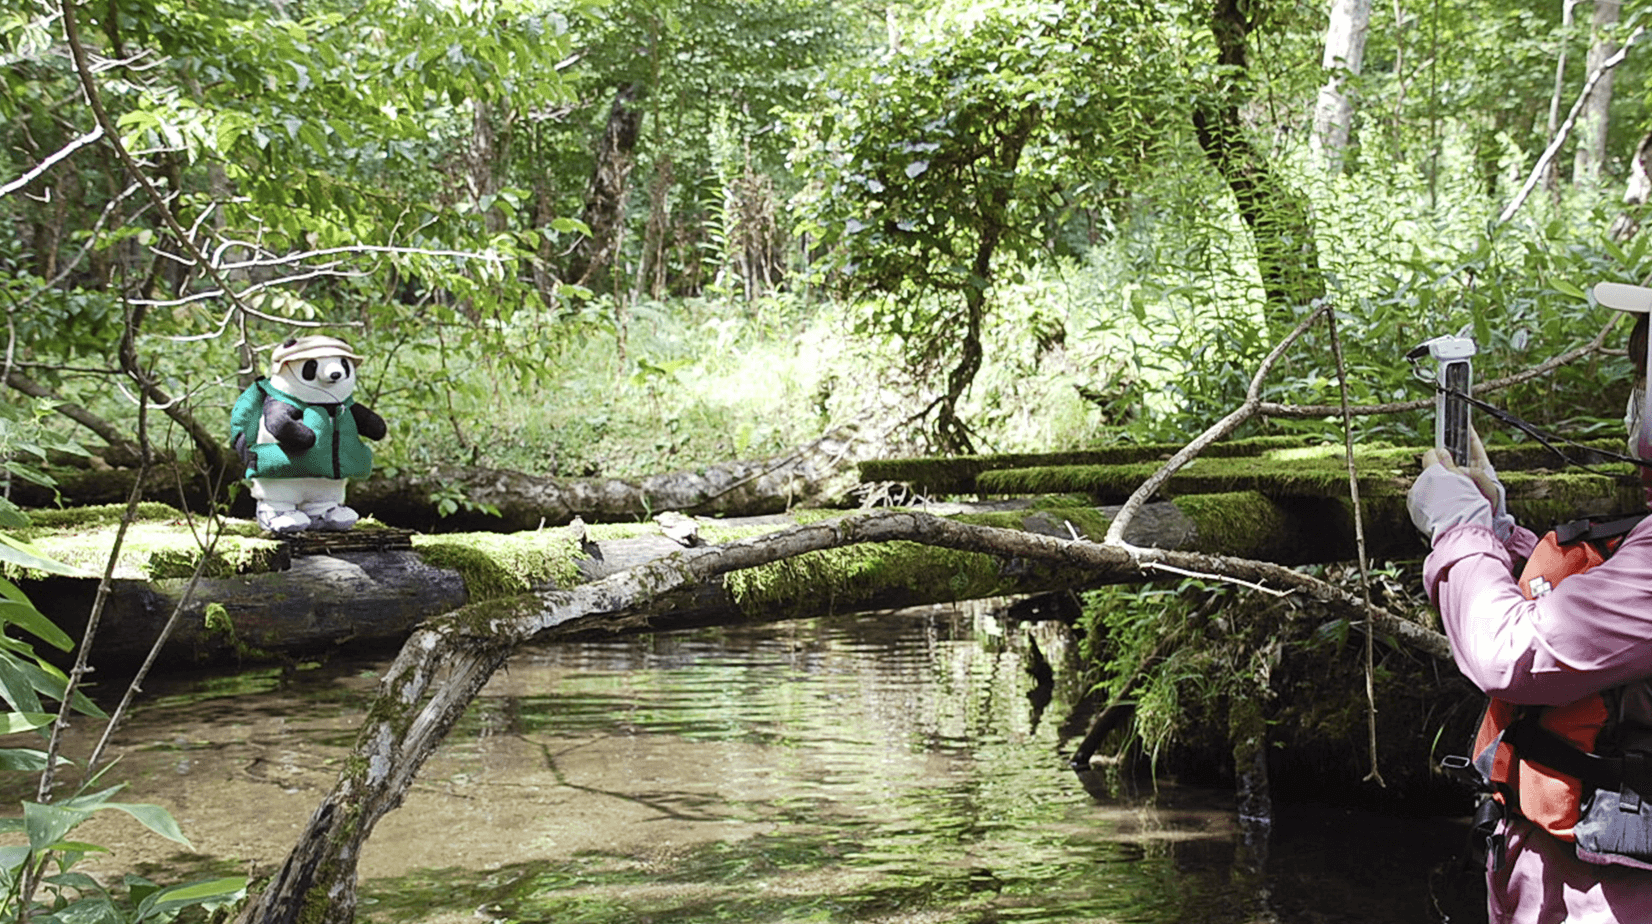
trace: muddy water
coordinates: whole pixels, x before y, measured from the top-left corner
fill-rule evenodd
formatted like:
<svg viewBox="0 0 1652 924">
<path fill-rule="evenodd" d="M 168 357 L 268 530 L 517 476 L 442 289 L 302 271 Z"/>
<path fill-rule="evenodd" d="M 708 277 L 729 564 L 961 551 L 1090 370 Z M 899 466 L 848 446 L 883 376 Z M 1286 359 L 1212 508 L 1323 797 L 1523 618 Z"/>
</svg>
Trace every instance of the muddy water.
<svg viewBox="0 0 1652 924">
<path fill-rule="evenodd" d="M 1033 640 L 1066 677 L 1071 643 L 1058 624 L 1005 628 L 990 615 L 934 611 L 643 637 L 527 650 L 492 681 L 398 811 L 381 823 L 362 856 L 362 920 L 373 922 L 1001 922 L 1406 922 L 1473 919 L 1470 889 L 1453 890 L 1441 870 L 1461 839 L 1457 823 L 1375 818 L 1325 810 L 1292 810 L 1261 843 L 1240 836 L 1231 793 L 1160 785 L 1091 795 L 1060 760 L 1075 745 L 1069 714 L 1081 690 L 1060 682 L 1040 709 L 1027 668 Z M 195 850 L 188 853 L 115 817 L 84 826 L 76 836 L 114 848 L 106 869 L 138 869 L 168 882 L 226 870 L 267 872 L 281 859 L 337 773 L 384 661 L 336 661 L 294 672 L 262 671 L 150 681 L 145 701 L 120 736 L 118 776 L 133 783 L 125 799 L 160 803 L 175 813 Z"/>
</svg>

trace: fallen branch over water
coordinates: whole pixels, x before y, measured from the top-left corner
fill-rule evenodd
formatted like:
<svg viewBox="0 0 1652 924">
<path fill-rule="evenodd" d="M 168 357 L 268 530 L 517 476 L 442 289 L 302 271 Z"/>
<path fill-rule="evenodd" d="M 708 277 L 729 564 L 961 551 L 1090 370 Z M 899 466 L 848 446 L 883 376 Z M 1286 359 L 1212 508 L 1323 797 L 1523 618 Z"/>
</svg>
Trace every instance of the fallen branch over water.
<svg viewBox="0 0 1652 924">
<path fill-rule="evenodd" d="M 1369 621 L 1377 630 L 1436 657 L 1450 658 L 1444 637 L 1397 615 L 1368 608 L 1363 600 L 1314 577 L 1271 563 L 1222 556 L 1107 545 L 962 523 L 911 510 L 892 509 L 862 513 L 715 546 L 689 549 L 571 589 L 523 595 L 466 606 L 429 622 L 413 634 L 386 672 L 337 784 L 313 814 L 297 844 L 263 892 L 240 916 L 244 924 L 286 924 L 354 921 L 358 856 L 378 820 L 397 807 L 421 768 L 492 675 L 521 643 L 576 633 L 672 628 L 671 612 L 658 602 L 722 574 L 790 559 L 801 554 L 869 542 L 903 541 L 1088 569 L 1100 579 L 1149 579 L 1163 566 L 1310 596 L 1344 616 Z"/>
</svg>

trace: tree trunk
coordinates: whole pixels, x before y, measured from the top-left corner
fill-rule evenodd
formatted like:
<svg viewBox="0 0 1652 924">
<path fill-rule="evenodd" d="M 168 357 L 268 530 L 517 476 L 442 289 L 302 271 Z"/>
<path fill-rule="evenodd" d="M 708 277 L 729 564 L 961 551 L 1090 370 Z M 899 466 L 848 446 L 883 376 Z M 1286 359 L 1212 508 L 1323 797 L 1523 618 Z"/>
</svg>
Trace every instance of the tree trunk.
<svg viewBox="0 0 1652 924">
<path fill-rule="evenodd" d="M 993 261 L 1008 225 L 1008 213 L 1014 195 L 1013 178 L 1026 144 L 1038 122 L 1039 112 L 1030 108 L 1017 114 L 1014 130 L 999 139 L 990 156 L 995 160 L 991 172 L 998 177 L 982 200 L 982 228 L 971 266 L 972 276 L 961 291 L 965 306 L 965 322 L 959 360 L 948 374 L 947 389 L 932 405 L 935 411 L 934 433 L 938 448 L 947 453 L 973 453 L 968 427 L 958 416 L 957 407 L 979 370 L 983 357 L 981 337 L 987 310 L 987 291 L 994 277 Z"/>
<path fill-rule="evenodd" d="M 592 233 L 575 250 L 568 277 L 585 286 L 599 287 L 618 250 L 624 223 L 629 178 L 644 111 L 638 106 L 645 92 L 638 84 L 626 84 L 618 89 L 610 108 L 605 129 L 598 143 L 594 169 L 587 191 L 585 208 L 582 217 Z"/>
<path fill-rule="evenodd" d="M 1106 574 L 1154 579 L 1160 566 L 1216 574 L 1301 592 L 1364 617 L 1368 612 L 1384 632 L 1403 624 L 1412 632 L 1428 632 L 1410 621 L 1367 609 L 1358 598 L 1291 569 L 1223 557 L 1140 551 L 957 523 L 916 511 L 889 510 L 859 514 L 719 546 L 694 549 L 569 590 L 519 596 L 466 607 L 418 629 L 385 673 L 336 786 L 316 810 L 294 848 L 261 895 L 250 902 L 239 920 L 246 924 L 338 924 L 355 920 L 358 856 L 377 822 L 398 805 L 426 759 L 434 752 L 475 695 L 520 643 L 578 632 L 670 628 L 671 616 L 657 602 L 723 574 L 852 544 L 902 540 L 1018 560 L 1039 561 Z"/>
<path fill-rule="evenodd" d="M 1218 61 L 1227 71 L 1225 86 L 1217 91 L 1217 97 L 1199 101 L 1192 115 L 1197 138 L 1208 159 L 1233 192 L 1241 216 L 1251 231 L 1266 301 L 1268 323 L 1273 340 L 1296 325 L 1295 309 L 1325 295 L 1325 283 L 1308 205 L 1304 197 L 1275 172 L 1264 154 L 1247 139 L 1241 115 L 1241 104 L 1246 99 L 1240 89 L 1248 69 L 1247 39 L 1254 22 L 1244 14 L 1254 6 L 1242 0 L 1216 0 L 1211 25 L 1218 49 Z"/>
<path fill-rule="evenodd" d="M 1547 120 L 1547 135 L 1552 138 L 1559 130 L 1562 102 L 1565 92 L 1569 44 L 1575 15 L 1575 7 L 1580 0 L 1562 0 L 1561 36 L 1556 55 L 1555 79 Z M 1551 160 L 1543 172 L 1544 186 L 1558 195 L 1559 188 L 1555 162 Z"/>
<path fill-rule="evenodd" d="M 650 187 L 649 217 L 647 222 L 632 296 L 635 301 L 645 295 L 653 299 L 663 298 L 666 293 L 667 264 L 666 253 L 667 238 L 671 223 L 670 192 L 674 182 L 674 164 L 668 155 L 660 155 L 655 165 L 655 176 Z"/>
<path fill-rule="evenodd" d="M 1644 208 L 1652 195 L 1652 132 L 1642 136 L 1630 160 L 1630 169 L 1623 197 L 1624 211 L 1615 218 L 1610 229 L 1611 237 L 1617 241 L 1626 241 L 1637 233 Z"/>
<path fill-rule="evenodd" d="M 1579 119 L 1579 137 L 1574 159 L 1574 184 L 1582 185 L 1598 182 L 1605 159 L 1613 78 L 1612 70 L 1607 70 L 1594 88 Z M 1592 24 L 1592 37 L 1587 59 L 1586 75 L 1602 68 L 1607 59 L 1617 52 L 1618 46 L 1607 35 L 1619 19 L 1621 0 L 1595 0 Z"/>
<path fill-rule="evenodd" d="M 1350 136 L 1354 105 L 1342 88 L 1347 78 L 1360 76 L 1373 0 L 1332 0 L 1322 64 L 1328 73 L 1326 83 L 1320 88 L 1314 113 L 1314 129 L 1310 141 L 1330 172 L 1340 172 Z"/>
<path fill-rule="evenodd" d="M 446 465 L 349 484 L 349 504 L 388 525 L 433 532 L 466 530 L 517 531 L 570 523 L 576 516 L 592 522 L 635 521 L 665 509 L 712 516 L 748 516 L 780 512 L 843 490 L 861 451 L 853 428 L 842 428 L 790 453 L 766 459 L 730 462 L 693 470 L 621 479 L 548 477 L 506 470 Z M 122 503 L 132 488 L 133 469 L 105 471 L 52 471 L 64 503 L 73 506 Z M 213 483 L 187 466 L 162 467 L 146 479 L 146 499 L 203 512 L 221 498 L 208 487 Z M 13 499 L 23 507 L 55 507 L 58 497 L 52 490 L 23 483 L 15 485 Z M 440 516 L 432 498 L 457 490 L 464 498 L 460 509 L 447 517 Z M 251 519 L 253 501 L 243 493 L 230 508 L 230 515 Z"/>
</svg>

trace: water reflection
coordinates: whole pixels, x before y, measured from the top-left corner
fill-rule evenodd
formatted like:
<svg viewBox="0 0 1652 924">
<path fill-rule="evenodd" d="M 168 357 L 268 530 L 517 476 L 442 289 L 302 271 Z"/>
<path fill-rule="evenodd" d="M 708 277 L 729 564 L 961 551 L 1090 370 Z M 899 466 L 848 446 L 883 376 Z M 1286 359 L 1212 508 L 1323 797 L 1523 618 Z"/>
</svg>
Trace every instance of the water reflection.
<svg viewBox="0 0 1652 924">
<path fill-rule="evenodd" d="M 1265 869 L 1249 868 L 1229 792 L 1183 789 L 1167 783 L 1111 798 L 1092 798 L 1064 765 L 1076 732 L 1065 718 L 1079 698 L 1069 637 L 1059 624 L 1003 626 L 988 614 L 932 611 L 730 628 L 524 650 L 490 683 L 399 809 L 381 824 L 364 851 L 361 920 L 372 922 L 879 922 L 1416 922 L 1442 919 L 1438 870 L 1462 837 L 1454 824 L 1304 812 L 1279 819 Z M 204 854 L 267 868 L 278 860 L 338 770 L 380 665 L 337 662 L 292 676 L 264 671 L 229 679 L 166 680 L 124 733 L 133 800 L 166 803 Z M 1031 637 L 1056 669 L 1046 708 L 1032 698 Z M 132 837 L 115 861 L 169 856 L 170 847 Z M 112 844 L 125 835 L 94 831 L 87 839 Z"/>
</svg>

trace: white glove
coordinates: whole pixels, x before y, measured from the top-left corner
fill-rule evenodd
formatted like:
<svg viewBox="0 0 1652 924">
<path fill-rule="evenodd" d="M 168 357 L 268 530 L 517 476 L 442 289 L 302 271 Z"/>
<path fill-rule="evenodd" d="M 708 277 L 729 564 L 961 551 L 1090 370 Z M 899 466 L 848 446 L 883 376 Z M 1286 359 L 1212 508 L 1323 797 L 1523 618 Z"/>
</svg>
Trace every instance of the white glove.
<svg viewBox="0 0 1652 924">
<path fill-rule="evenodd" d="M 1474 482 L 1491 505 L 1493 532 L 1501 542 L 1507 543 L 1517 523 L 1507 510 L 1506 490 L 1498 478 L 1483 444 L 1477 434 L 1470 430 L 1469 464 L 1465 472 Z"/>
<path fill-rule="evenodd" d="M 1415 481 L 1408 495 L 1408 509 L 1415 526 L 1432 541 L 1448 528 L 1466 523 L 1477 524 L 1495 531 L 1492 505 L 1475 481 L 1460 470 L 1442 463 L 1428 465 Z"/>
<path fill-rule="evenodd" d="M 1491 510 L 1491 528 L 1499 540 L 1506 543 L 1514 530 L 1517 521 L 1507 511 L 1506 490 L 1498 479 L 1495 471 L 1488 462 L 1481 468 L 1476 470 L 1472 464 L 1467 474 L 1490 504 Z"/>
</svg>

